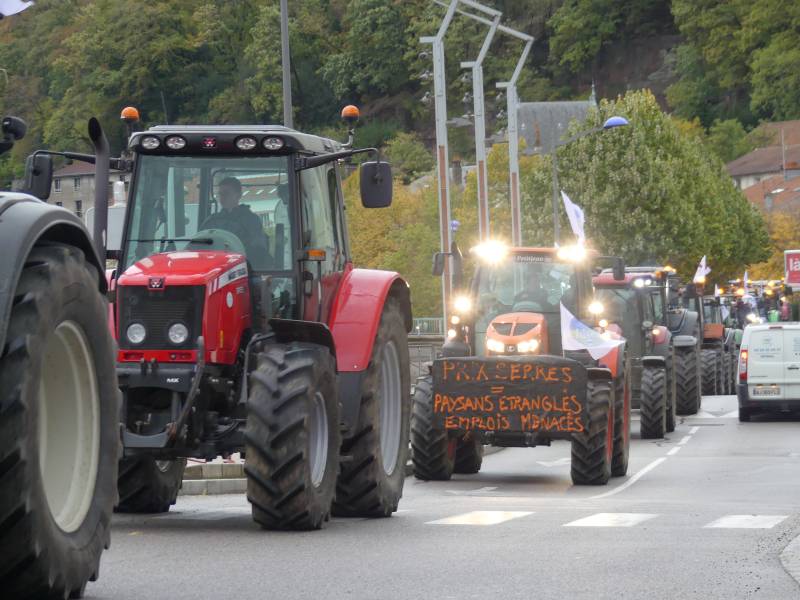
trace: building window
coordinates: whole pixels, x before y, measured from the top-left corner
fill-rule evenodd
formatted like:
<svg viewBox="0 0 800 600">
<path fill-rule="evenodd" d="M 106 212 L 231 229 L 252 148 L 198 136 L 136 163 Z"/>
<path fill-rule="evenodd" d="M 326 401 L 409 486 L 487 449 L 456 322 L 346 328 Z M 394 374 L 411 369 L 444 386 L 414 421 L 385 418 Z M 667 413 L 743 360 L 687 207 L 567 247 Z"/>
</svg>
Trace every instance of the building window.
<svg viewBox="0 0 800 600">
<path fill-rule="evenodd" d="M 82 201 L 80 200 L 76 200 L 75 203 L 75 213 L 80 219 L 82 216 Z"/>
<path fill-rule="evenodd" d="M 61 180 L 60 178 L 56 178 L 55 180 L 54 178 L 54 192 L 56 193 L 60 193 L 61 191 Z"/>
<path fill-rule="evenodd" d="M 79 191 L 81 187 L 81 178 L 79 177 L 74 177 L 73 180 L 74 191 Z"/>
</svg>

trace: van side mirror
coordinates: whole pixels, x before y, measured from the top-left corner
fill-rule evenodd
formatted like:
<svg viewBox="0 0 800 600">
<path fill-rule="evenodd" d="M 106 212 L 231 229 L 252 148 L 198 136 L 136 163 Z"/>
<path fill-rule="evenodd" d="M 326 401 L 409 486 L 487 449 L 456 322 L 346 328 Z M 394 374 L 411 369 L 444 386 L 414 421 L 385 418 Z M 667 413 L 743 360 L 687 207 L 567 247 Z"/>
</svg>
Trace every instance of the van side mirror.
<svg viewBox="0 0 800 600">
<path fill-rule="evenodd" d="M 446 257 L 445 253 L 438 252 L 433 255 L 433 260 L 432 275 L 439 277 L 443 275 L 445 266 Z"/>
<path fill-rule="evenodd" d="M 51 155 L 39 154 L 34 153 L 28 157 L 26 161 L 24 191 L 42 200 L 46 200 L 50 197 L 53 175 L 53 167 Z"/>
<path fill-rule="evenodd" d="M 392 178 L 391 167 L 388 162 L 369 161 L 362 164 L 360 174 L 360 190 L 362 205 L 366 208 L 382 208 L 390 206 L 392 201 Z"/>
</svg>

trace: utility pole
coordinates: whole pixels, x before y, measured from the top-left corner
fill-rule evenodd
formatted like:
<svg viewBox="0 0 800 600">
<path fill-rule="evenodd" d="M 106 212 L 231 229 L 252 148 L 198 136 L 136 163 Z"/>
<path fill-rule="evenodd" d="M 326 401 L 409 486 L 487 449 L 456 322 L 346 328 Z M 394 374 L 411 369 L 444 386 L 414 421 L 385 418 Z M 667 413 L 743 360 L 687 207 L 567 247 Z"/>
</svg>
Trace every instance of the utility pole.
<svg viewBox="0 0 800 600">
<path fill-rule="evenodd" d="M 473 95 L 474 130 L 476 153 L 476 164 L 479 238 L 482 242 L 489 238 L 490 230 L 490 217 L 488 199 L 488 170 L 486 162 L 486 141 L 483 73 L 482 64 L 484 60 L 498 27 L 501 14 L 500 12 L 477 3 L 469 3 L 476 5 L 473 7 L 493 17 L 478 56 L 475 61 L 461 62 L 461 68 L 470 68 L 472 73 Z"/>
<path fill-rule="evenodd" d="M 447 116 L 444 41 L 444 37 L 455 13 L 459 0 L 451 0 L 436 35 L 421 38 L 419 42 L 432 45 L 436 147 L 440 235 L 440 251 L 445 254 L 450 252 L 451 215 L 449 191 L 449 174 L 447 129 L 446 124 Z M 442 283 L 443 316 L 447 325 L 450 309 L 450 301 L 452 282 L 451 260 L 445 260 Z"/>
<path fill-rule="evenodd" d="M 290 49 L 289 40 L 288 17 L 288 0 L 280 0 L 281 40 L 282 68 L 283 106 L 283 121 L 285 126 L 289 128 L 293 128 L 292 96 L 291 91 Z"/>
</svg>

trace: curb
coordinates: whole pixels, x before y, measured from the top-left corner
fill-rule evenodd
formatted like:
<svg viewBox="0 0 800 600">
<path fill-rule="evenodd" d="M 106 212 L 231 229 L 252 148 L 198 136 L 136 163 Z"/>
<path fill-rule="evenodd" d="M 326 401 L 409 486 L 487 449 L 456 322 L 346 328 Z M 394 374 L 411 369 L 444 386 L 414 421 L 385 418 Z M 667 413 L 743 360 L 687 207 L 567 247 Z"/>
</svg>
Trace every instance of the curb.
<svg viewBox="0 0 800 600">
<path fill-rule="evenodd" d="M 247 481 L 244 474 L 244 463 L 206 463 L 187 466 L 179 495 L 183 496 L 198 495 L 241 494 L 246 492 Z M 486 446 L 484 456 L 492 455 L 505 449 L 501 447 Z M 405 466 L 405 473 L 406 477 L 413 475 L 413 465 L 409 460 Z M 800 543 L 798 543 L 798 562 L 800 562 Z M 800 563 L 797 568 L 800 572 Z"/>
<path fill-rule="evenodd" d="M 800 585 L 800 535 L 799 535 L 785 547 L 780 556 L 781 563 L 789 575 Z"/>
</svg>

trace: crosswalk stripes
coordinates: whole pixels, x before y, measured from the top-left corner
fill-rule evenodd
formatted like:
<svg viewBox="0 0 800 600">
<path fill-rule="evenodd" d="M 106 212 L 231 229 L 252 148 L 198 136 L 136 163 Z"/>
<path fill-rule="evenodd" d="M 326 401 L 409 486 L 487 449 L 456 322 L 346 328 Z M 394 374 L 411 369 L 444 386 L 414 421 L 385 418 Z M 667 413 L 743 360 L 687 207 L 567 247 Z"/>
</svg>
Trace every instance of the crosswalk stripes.
<svg viewBox="0 0 800 600">
<path fill-rule="evenodd" d="M 534 512 L 522 511 L 473 511 L 467 513 L 427 522 L 428 525 L 472 525 L 483 526 L 496 525 L 514 519 L 531 515 Z"/>
<path fill-rule="evenodd" d="M 704 526 L 704 528 L 749 529 L 769 529 L 775 526 L 787 518 L 787 515 L 727 515 Z"/>
<path fill-rule="evenodd" d="M 655 518 L 660 515 L 655 514 L 639 513 L 599 513 L 567 523 L 563 526 L 572 527 L 632 527 L 648 520 Z"/>
</svg>

